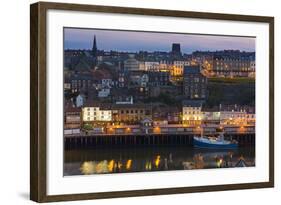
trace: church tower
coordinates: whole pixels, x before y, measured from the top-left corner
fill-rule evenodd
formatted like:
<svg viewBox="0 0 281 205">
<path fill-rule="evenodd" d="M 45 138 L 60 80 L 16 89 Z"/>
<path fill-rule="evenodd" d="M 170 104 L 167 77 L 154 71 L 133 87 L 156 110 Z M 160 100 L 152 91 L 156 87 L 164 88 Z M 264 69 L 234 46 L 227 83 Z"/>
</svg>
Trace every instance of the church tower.
<svg viewBox="0 0 281 205">
<path fill-rule="evenodd" d="M 92 51 L 93 56 L 96 57 L 97 55 L 97 47 L 96 40 L 96 36 L 94 36 L 93 44 Z"/>
</svg>

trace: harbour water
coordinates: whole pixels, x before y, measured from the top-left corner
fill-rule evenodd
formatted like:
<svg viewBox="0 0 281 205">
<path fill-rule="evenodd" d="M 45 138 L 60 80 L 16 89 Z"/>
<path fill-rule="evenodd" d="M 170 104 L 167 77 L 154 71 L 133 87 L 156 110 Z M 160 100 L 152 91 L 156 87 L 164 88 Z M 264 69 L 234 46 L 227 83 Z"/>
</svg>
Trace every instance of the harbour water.
<svg viewBox="0 0 281 205">
<path fill-rule="evenodd" d="M 255 166 L 255 150 L 254 146 L 245 146 L 238 149 L 230 150 L 219 150 L 195 148 L 191 146 L 151 146 L 149 147 L 140 147 L 92 148 L 86 148 L 65 150 L 64 157 L 64 176 L 78 175 L 101 174 L 137 172 L 161 171 L 176 170 L 206 169 L 217 168 L 226 168 L 249 167 Z"/>
</svg>

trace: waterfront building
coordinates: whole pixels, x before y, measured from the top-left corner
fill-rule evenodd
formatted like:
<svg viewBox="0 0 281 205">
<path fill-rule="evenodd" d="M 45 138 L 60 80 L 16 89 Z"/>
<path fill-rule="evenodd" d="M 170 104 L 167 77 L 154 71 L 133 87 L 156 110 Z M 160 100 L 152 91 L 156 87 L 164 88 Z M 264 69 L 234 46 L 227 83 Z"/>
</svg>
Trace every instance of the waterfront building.
<svg viewBox="0 0 281 205">
<path fill-rule="evenodd" d="M 202 108 L 201 113 L 202 111 L 202 121 L 206 124 L 220 124 L 220 111 L 217 109 L 210 109 Z"/>
<path fill-rule="evenodd" d="M 202 119 L 203 117 L 201 109 L 202 109 L 202 102 L 200 101 L 191 100 L 183 102 L 182 113 L 182 120 L 183 124 L 188 125 L 201 125 Z"/>
<path fill-rule="evenodd" d="M 69 106 L 66 106 L 65 109 L 64 114 L 65 112 L 65 118 L 64 129 L 80 129 L 81 127 L 81 108 Z"/>
<path fill-rule="evenodd" d="M 183 89 L 184 96 L 188 99 L 206 99 L 207 95 L 207 79 L 200 71 L 200 67 L 198 66 L 185 66 L 184 69 Z"/>
<path fill-rule="evenodd" d="M 157 121 L 158 122 L 162 121 L 166 121 L 171 124 L 176 124 L 180 123 L 181 119 L 180 120 L 181 109 L 177 107 L 173 106 L 154 106 L 152 112 L 153 112 L 152 117 L 153 121 Z"/>
<path fill-rule="evenodd" d="M 82 107 L 82 118 L 83 122 L 108 122 L 112 121 L 112 111 L 109 109 L 103 109 L 99 107 L 95 106 L 91 107 L 92 106 Z"/>
<path fill-rule="evenodd" d="M 144 104 L 116 104 L 112 106 L 113 120 L 115 122 L 124 122 L 129 124 L 133 124 L 138 123 L 142 120 L 145 119 L 152 119 L 152 110 L 151 106 Z"/>
<path fill-rule="evenodd" d="M 202 110 L 202 114 L 203 120 L 205 124 L 221 124 L 228 125 L 226 124 L 233 125 L 255 125 L 255 107 L 249 106 L 228 105 L 220 105 L 219 107 L 209 108 L 203 108 Z"/>
<path fill-rule="evenodd" d="M 246 112 L 245 110 L 236 111 L 234 110 L 230 111 L 226 110 L 227 111 L 220 111 L 220 123 L 223 124 L 233 124 L 240 125 L 255 124 L 255 113 Z"/>
</svg>

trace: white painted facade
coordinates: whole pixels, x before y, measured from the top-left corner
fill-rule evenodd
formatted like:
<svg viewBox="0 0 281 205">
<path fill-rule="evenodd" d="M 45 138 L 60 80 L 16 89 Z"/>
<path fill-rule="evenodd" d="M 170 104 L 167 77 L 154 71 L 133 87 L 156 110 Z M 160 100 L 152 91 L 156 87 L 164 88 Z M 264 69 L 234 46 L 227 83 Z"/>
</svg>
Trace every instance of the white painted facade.
<svg viewBox="0 0 281 205">
<path fill-rule="evenodd" d="M 183 121 L 193 121 L 202 120 L 202 116 L 201 107 L 194 107 L 188 106 L 184 106 L 182 109 L 182 114 L 183 112 L 182 117 Z"/>
<path fill-rule="evenodd" d="M 84 107 L 82 110 L 82 118 L 84 122 L 99 121 L 111 121 L 112 119 L 112 111 L 110 110 L 102 110 L 98 107 Z"/>
</svg>

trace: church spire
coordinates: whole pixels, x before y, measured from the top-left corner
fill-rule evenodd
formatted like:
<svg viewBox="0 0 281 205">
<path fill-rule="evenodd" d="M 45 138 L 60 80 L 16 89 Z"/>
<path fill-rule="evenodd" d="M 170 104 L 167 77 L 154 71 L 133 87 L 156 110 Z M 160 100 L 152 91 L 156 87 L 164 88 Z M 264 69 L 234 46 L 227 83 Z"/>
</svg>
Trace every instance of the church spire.
<svg viewBox="0 0 281 205">
<path fill-rule="evenodd" d="M 93 56 L 96 57 L 97 55 L 97 47 L 96 40 L 96 36 L 94 36 L 93 44 L 92 51 Z"/>
</svg>

